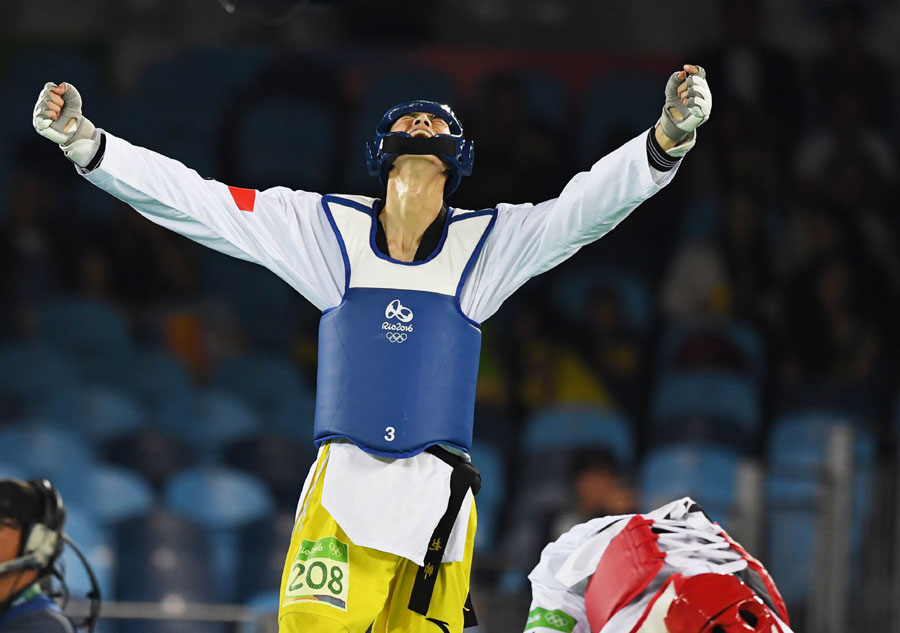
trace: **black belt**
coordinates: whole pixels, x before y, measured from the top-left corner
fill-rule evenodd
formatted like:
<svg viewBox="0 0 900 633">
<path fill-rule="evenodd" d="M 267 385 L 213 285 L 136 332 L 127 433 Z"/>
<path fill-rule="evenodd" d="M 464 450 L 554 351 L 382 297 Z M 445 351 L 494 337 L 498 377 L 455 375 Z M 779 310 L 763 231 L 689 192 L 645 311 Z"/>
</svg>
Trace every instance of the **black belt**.
<svg viewBox="0 0 900 633">
<path fill-rule="evenodd" d="M 432 446 L 425 450 L 442 460 L 453 468 L 450 481 L 450 494 L 445 512 L 439 521 L 431 537 L 424 561 L 418 572 L 412 589 L 408 608 L 421 615 L 426 616 L 434 589 L 438 572 L 450 534 L 468 490 L 472 490 L 473 494 L 477 494 L 481 486 L 481 476 L 475 467 L 463 458 L 437 446 Z M 464 629 L 477 624 L 470 596 L 467 596 L 464 612 Z"/>
</svg>

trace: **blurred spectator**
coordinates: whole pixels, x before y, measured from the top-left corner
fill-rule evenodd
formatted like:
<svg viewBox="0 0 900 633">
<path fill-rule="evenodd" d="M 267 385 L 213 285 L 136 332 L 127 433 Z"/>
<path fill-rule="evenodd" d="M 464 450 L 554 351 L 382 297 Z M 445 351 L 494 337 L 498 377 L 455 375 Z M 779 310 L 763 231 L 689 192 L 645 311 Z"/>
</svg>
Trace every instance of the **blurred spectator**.
<svg viewBox="0 0 900 633">
<path fill-rule="evenodd" d="M 512 364 L 518 371 L 518 396 L 528 410 L 535 410 L 544 406 L 563 403 L 591 403 L 605 406 L 613 401 L 609 391 L 575 350 L 575 344 L 569 342 L 568 337 L 571 333 L 569 325 L 560 315 L 554 312 L 544 302 L 529 302 L 521 305 L 512 325 L 511 340 Z"/>
<path fill-rule="evenodd" d="M 760 328 L 768 327 L 777 314 L 774 267 L 769 227 L 772 221 L 755 190 L 741 187 L 731 190 L 724 198 L 713 234 L 689 242 L 676 252 L 662 285 L 660 295 L 661 308 L 666 318 L 674 320 L 702 317 L 727 317 L 748 322 Z"/>
<path fill-rule="evenodd" d="M 819 262 L 803 275 L 798 276 L 788 288 L 785 299 L 785 332 L 779 348 L 783 354 L 781 360 L 781 380 L 788 398 L 810 399 L 809 403 L 789 402 L 785 404 L 811 404 L 844 406 L 870 412 L 884 394 L 885 381 L 882 333 L 860 308 L 854 272 L 846 259 L 835 257 Z"/>
<path fill-rule="evenodd" d="M 586 449 L 572 456 L 572 474 L 570 482 L 573 498 L 572 506 L 548 518 L 546 533 L 551 539 L 555 539 L 575 525 L 599 516 L 625 514 L 635 512 L 636 499 L 633 489 L 624 480 L 614 458 L 610 452 L 599 449 Z"/>
</svg>

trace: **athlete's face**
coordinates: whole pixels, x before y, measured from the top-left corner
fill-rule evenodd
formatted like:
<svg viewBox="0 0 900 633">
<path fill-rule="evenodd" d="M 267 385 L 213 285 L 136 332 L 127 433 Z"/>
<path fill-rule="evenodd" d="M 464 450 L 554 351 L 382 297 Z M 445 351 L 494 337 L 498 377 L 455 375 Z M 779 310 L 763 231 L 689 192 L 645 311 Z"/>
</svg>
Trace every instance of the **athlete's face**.
<svg viewBox="0 0 900 633">
<path fill-rule="evenodd" d="M 22 535 L 21 529 L 17 526 L 0 520 L 0 563 L 7 562 L 16 558 L 19 551 Z M 0 575 L 0 602 L 10 595 L 33 583 L 37 576 L 37 570 L 14 570 Z"/>
<path fill-rule="evenodd" d="M 450 134 L 449 124 L 443 119 L 433 114 L 420 112 L 414 112 L 402 116 L 393 123 L 390 132 L 405 132 L 414 137 L 431 137 L 437 134 Z"/>
</svg>

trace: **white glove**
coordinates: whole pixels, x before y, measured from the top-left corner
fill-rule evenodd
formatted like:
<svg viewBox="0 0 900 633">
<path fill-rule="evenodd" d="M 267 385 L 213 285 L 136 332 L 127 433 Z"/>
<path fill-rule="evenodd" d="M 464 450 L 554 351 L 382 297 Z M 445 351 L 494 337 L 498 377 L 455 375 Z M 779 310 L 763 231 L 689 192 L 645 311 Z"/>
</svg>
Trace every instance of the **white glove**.
<svg viewBox="0 0 900 633">
<path fill-rule="evenodd" d="M 99 147 L 99 135 L 91 121 L 82 115 L 82 99 L 76 88 L 70 84 L 65 83 L 58 85 L 52 82 L 47 82 L 38 97 L 33 112 L 33 126 L 39 134 L 57 143 L 70 160 L 81 167 L 87 167 Z"/>
<path fill-rule="evenodd" d="M 712 106 L 712 96 L 706 78 L 706 71 L 697 65 L 697 73 L 688 72 L 686 65 L 685 70 L 674 73 L 669 78 L 665 91 L 666 99 L 659 122 L 666 136 L 677 143 L 682 141 L 710 117 Z"/>
</svg>

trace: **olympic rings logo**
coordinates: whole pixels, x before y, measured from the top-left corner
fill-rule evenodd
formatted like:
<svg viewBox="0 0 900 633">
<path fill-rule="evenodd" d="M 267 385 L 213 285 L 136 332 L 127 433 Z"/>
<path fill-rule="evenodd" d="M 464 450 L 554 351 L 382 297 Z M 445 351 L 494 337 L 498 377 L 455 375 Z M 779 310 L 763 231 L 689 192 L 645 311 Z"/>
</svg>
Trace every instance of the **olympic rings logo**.
<svg viewBox="0 0 900 633">
<path fill-rule="evenodd" d="M 410 322 L 414 317 L 412 310 L 402 305 L 399 299 L 395 299 L 389 303 L 385 310 L 385 318 L 389 319 L 396 318 L 404 323 Z"/>
<path fill-rule="evenodd" d="M 544 614 L 544 620 L 549 624 L 554 627 L 558 628 L 566 626 L 570 624 L 568 620 L 564 617 L 553 612 Z"/>
<path fill-rule="evenodd" d="M 388 341 L 392 343 L 402 343 L 406 341 L 408 337 L 406 333 L 398 332 L 387 332 L 385 335 Z"/>
</svg>

